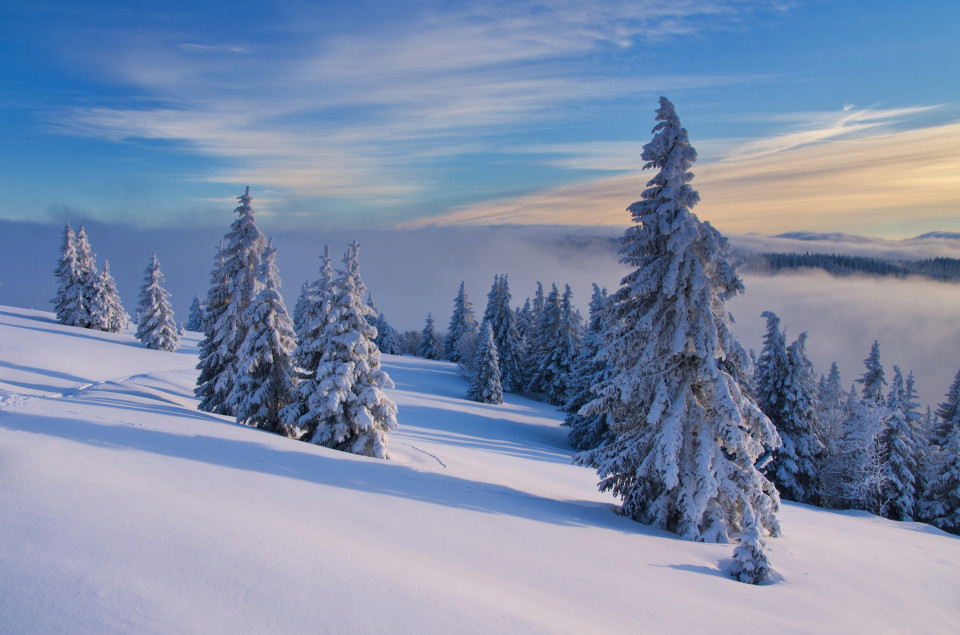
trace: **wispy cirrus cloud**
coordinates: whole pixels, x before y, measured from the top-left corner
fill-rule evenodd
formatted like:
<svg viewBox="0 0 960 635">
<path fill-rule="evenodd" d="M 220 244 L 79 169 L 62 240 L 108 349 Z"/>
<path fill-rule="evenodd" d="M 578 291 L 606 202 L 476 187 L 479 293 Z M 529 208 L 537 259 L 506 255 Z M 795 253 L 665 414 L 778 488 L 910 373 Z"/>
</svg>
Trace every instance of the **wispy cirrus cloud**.
<svg viewBox="0 0 960 635">
<path fill-rule="evenodd" d="M 562 121 L 587 105 L 672 86 L 699 87 L 744 81 L 738 77 L 664 77 L 652 68 L 634 67 L 626 73 L 603 61 L 621 51 L 675 37 L 736 26 L 745 14 L 770 3 L 726 0 L 581 2 L 550 0 L 536 3 L 479 2 L 448 9 L 417 6 L 406 19 L 382 24 L 373 19 L 347 31 L 311 29 L 301 24 L 274 24 L 272 37 L 240 45 L 212 43 L 179 32 L 153 33 L 140 41 L 133 35 L 97 43 L 92 54 L 107 79 L 138 93 L 135 98 L 61 110 L 52 119 L 57 130 L 121 142 L 141 139 L 171 141 L 188 151 L 223 162 L 195 178 L 230 183 L 252 182 L 284 190 L 292 197 L 355 198 L 374 205 L 409 205 L 441 187 L 434 168 L 447 157 L 504 150 L 504 139 L 530 125 Z"/>
<path fill-rule="evenodd" d="M 729 233 L 776 233 L 798 228 L 827 231 L 849 231 L 890 236 L 905 236 L 935 229 L 960 229 L 960 179 L 960 122 L 905 130 L 891 127 L 909 116 L 930 110 L 931 106 L 883 110 L 848 108 L 838 114 L 809 115 L 807 120 L 821 124 L 805 130 L 793 130 L 767 139 L 714 141 L 712 151 L 721 158 L 694 165 L 695 185 L 703 197 L 695 212 Z M 623 210 L 640 196 L 649 175 L 637 171 L 642 144 L 629 145 L 619 142 L 541 146 L 523 150 L 557 155 L 551 159 L 571 168 L 622 171 L 626 174 L 553 187 L 525 195 L 461 206 L 441 216 L 416 220 L 403 226 L 506 223 L 523 224 L 625 224 L 630 221 Z"/>
</svg>

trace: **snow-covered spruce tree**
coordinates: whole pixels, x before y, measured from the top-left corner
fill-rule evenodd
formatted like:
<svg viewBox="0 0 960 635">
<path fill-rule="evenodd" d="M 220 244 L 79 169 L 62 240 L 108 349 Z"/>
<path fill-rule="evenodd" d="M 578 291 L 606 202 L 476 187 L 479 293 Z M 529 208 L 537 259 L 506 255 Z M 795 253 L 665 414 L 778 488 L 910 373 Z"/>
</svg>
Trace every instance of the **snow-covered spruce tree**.
<svg viewBox="0 0 960 635">
<path fill-rule="evenodd" d="M 100 273 L 90 311 L 93 322 L 92 326 L 106 332 L 120 333 L 126 328 L 130 321 L 130 317 L 123 307 L 115 282 L 110 272 L 109 262 L 105 260 L 103 269 Z"/>
<path fill-rule="evenodd" d="M 304 285 L 299 301 L 300 305 L 299 320 L 294 322 L 297 344 L 292 356 L 292 364 L 298 381 L 289 404 L 282 413 L 285 434 L 296 437 L 300 436 L 299 421 L 309 410 L 309 400 L 316 390 L 316 374 L 327 343 L 325 332 L 332 313 L 335 295 L 334 280 L 334 271 L 329 246 L 325 244 L 317 279 Z"/>
<path fill-rule="evenodd" d="M 204 307 L 199 295 L 195 295 L 189 310 L 188 320 L 185 326 L 186 330 L 197 332 L 202 332 L 204 327 L 205 314 L 204 313 Z"/>
<path fill-rule="evenodd" d="M 74 319 L 74 325 L 86 328 L 98 328 L 97 319 L 92 313 L 92 306 L 99 291 L 100 276 L 97 271 L 96 262 L 96 257 L 89 242 L 84 226 L 81 225 L 76 235 L 75 243 L 76 249 L 76 267 L 78 291 L 78 306 Z M 79 299 L 82 293 L 82 300 Z"/>
<path fill-rule="evenodd" d="M 516 328 L 516 315 L 510 307 L 511 296 L 507 274 L 496 276 L 490 292 L 483 320 L 490 323 L 498 353 L 501 375 L 501 383 L 504 391 L 513 392 L 522 390 L 525 384 L 520 353 L 521 344 Z"/>
<path fill-rule="evenodd" d="M 770 578 L 770 569 L 768 560 L 764 552 L 765 542 L 762 537 L 761 530 L 756 520 L 756 515 L 748 506 L 744 513 L 743 530 L 740 537 L 740 544 L 735 548 L 733 556 L 733 564 L 729 573 L 740 582 L 751 584 L 759 584 Z"/>
<path fill-rule="evenodd" d="M 447 335 L 443 347 L 446 359 L 455 362 L 460 362 L 460 354 L 458 347 L 460 339 L 467 333 L 478 328 L 470 300 L 465 292 L 464 282 L 461 282 L 458 293 L 454 301 L 454 309 L 449 324 Z"/>
<path fill-rule="evenodd" d="M 516 322 L 518 335 L 525 355 L 529 348 L 529 338 L 532 334 L 532 325 L 531 321 L 532 317 L 532 305 L 529 296 L 522 306 L 518 306 L 515 310 Z"/>
<path fill-rule="evenodd" d="M 907 398 L 904 380 L 900 368 L 894 365 L 894 376 L 891 389 L 887 398 L 888 415 L 885 422 L 886 424 L 880 435 L 880 450 L 885 472 L 881 495 L 881 515 L 897 520 L 912 521 L 915 515 L 916 493 L 917 453 L 905 402 Z"/>
<path fill-rule="evenodd" d="M 937 471 L 932 475 L 924 501 L 924 516 L 934 525 L 945 531 L 960 535 L 960 427 L 954 427 L 949 429 L 942 451 Z"/>
<path fill-rule="evenodd" d="M 474 374 L 466 396 L 471 400 L 483 403 L 503 404 L 503 394 L 500 379 L 500 372 L 497 352 L 492 330 L 488 322 L 484 322 L 480 329 L 479 342 L 474 363 Z"/>
<path fill-rule="evenodd" d="M 210 273 L 210 286 L 206 296 L 203 327 L 204 336 L 199 345 L 199 362 L 197 366 L 199 372 L 195 394 L 200 400 L 198 410 L 220 414 L 230 414 L 227 402 L 229 395 L 217 382 L 220 376 L 229 371 L 229 362 L 232 357 L 229 347 L 224 339 L 225 331 L 219 329 L 220 320 L 230 302 L 230 280 L 226 278 L 223 249 L 218 246 L 213 267 Z"/>
<path fill-rule="evenodd" d="M 882 455 L 880 437 L 886 426 L 887 408 L 857 396 L 856 389 L 852 385 L 845 409 L 846 415 L 841 428 L 841 435 L 831 471 L 838 487 L 830 502 L 832 507 L 861 509 L 876 514 L 880 513 L 882 506 L 881 498 L 886 475 L 886 470 Z"/>
<path fill-rule="evenodd" d="M 374 345 L 375 329 L 366 321 L 372 310 L 364 302 L 365 287 L 360 276 L 358 257 L 359 244 L 355 242 L 348 247 L 344 259 L 344 267 L 334 282 L 333 308 L 325 332 L 327 343 L 315 377 L 309 381 L 314 389 L 308 400 L 309 410 L 298 420 L 298 426 L 304 433 L 303 440 L 335 449 L 380 458 L 388 458 L 387 435 L 397 429 L 396 406 L 382 390 L 394 386 L 387 374 L 380 367 L 380 352 Z"/>
<path fill-rule="evenodd" d="M 670 101 L 661 97 L 653 140 L 643 147 L 644 168 L 659 168 L 640 201 L 627 208 L 636 224 L 626 231 L 620 251 L 622 263 L 634 267 L 610 302 L 602 355 L 610 368 L 610 377 L 597 387 L 598 399 L 587 406 L 590 412 L 605 410 L 611 414 L 613 440 L 577 456 L 577 462 L 598 468 L 601 490 L 611 490 L 623 500 L 622 513 L 635 520 L 674 532 L 689 540 L 721 542 L 742 531 L 751 511 L 764 531 L 778 536 L 779 495 L 755 464 L 768 449 L 781 445 L 775 429 L 757 405 L 744 396 L 738 381 L 749 364 L 749 357 L 729 329 L 731 318 L 724 306 L 725 299 L 743 291 L 743 284 L 725 257 L 726 241 L 709 223 L 702 223 L 689 210 L 700 198 L 689 184 L 695 153 Z"/>
<path fill-rule="evenodd" d="M 291 359 L 296 343 L 294 328 L 279 291 L 281 283 L 275 261 L 276 251 L 270 242 L 264 252 L 258 271 L 258 285 L 262 289 L 253 303 L 248 307 L 244 318 L 249 326 L 246 337 L 239 351 L 232 407 L 239 423 L 274 432 L 285 433 L 280 413 L 290 403 L 295 385 L 295 381 Z"/>
<path fill-rule="evenodd" d="M 533 336 L 529 338 L 529 344 L 525 350 L 528 369 L 528 379 L 526 390 L 535 393 L 544 393 L 547 385 L 552 381 L 553 377 L 548 359 L 552 350 L 556 346 L 560 328 L 561 316 L 560 295 L 557 285 L 553 283 L 550 291 L 542 300 L 538 320 L 533 326 Z M 542 292 L 538 282 L 538 293 Z"/>
<path fill-rule="evenodd" d="M 164 278 L 155 252 L 144 274 L 144 283 L 140 291 L 138 310 L 139 319 L 137 327 L 136 336 L 147 348 L 172 352 L 179 348 L 179 337 L 173 312 L 168 301 L 170 295 L 162 286 Z"/>
<path fill-rule="evenodd" d="M 237 367 L 237 355 L 250 325 L 243 320 L 246 310 L 253 303 L 260 291 L 257 274 L 267 241 L 256 225 L 248 186 L 244 195 L 237 197 L 240 203 L 234 211 L 238 216 L 233 222 L 225 237 L 226 246 L 222 248 L 222 269 L 216 284 L 225 283 L 227 287 L 227 302 L 222 311 L 217 313 L 216 322 L 213 328 L 211 347 L 216 346 L 216 355 L 208 358 L 204 354 L 208 335 L 201 344 L 200 373 L 196 393 L 201 399 L 200 409 L 223 414 L 236 415 L 230 404 L 236 403 L 232 396 Z M 208 312 L 212 305 L 208 302 Z"/>
<path fill-rule="evenodd" d="M 875 340 L 868 356 L 864 361 L 866 369 L 862 377 L 856 381 L 862 385 L 862 398 L 865 402 L 880 405 L 884 404 L 883 388 L 887 383 L 884 376 L 884 370 L 880 360 L 879 342 Z"/>
<path fill-rule="evenodd" d="M 605 323 L 603 319 L 603 310 L 607 295 L 606 289 L 601 289 L 597 284 L 593 284 L 593 295 L 589 305 L 590 315 L 586 332 L 575 360 L 570 389 L 570 397 L 564 407 L 567 414 L 564 424 L 570 427 L 567 440 L 574 449 L 587 450 L 598 446 L 609 429 L 609 413 L 603 409 L 589 414 L 580 410 L 585 405 L 597 397 L 591 390 L 593 386 L 601 384 L 607 377 L 607 367 L 604 358 L 598 354 L 603 344 L 602 334 L 605 330 Z"/>
<path fill-rule="evenodd" d="M 779 410 L 787 364 L 786 343 L 784 334 L 780 327 L 780 319 L 775 313 L 765 310 L 762 314 L 766 321 L 766 330 L 763 337 L 763 343 L 760 354 L 757 358 L 754 375 L 754 393 L 758 406 L 774 421 L 775 412 Z"/>
<path fill-rule="evenodd" d="M 302 331 L 304 326 L 303 321 L 303 316 L 306 305 L 310 300 L 311 284 L 309 281 L 304 281 L 301 286 L 291 317 L 293 321 L 294 327 L 298 337 Z"/>
<path fill-rule="evenodd" d="M 773 452 L 773 458 L 763 471 L 776 485 L 781 496 L 797 502 L 815 504 L 819 503 L 819 491 L 820 461 L 824 446 L 817 436 L 815 393 L 812 365 L 807 357 L 805 346 L 807 334 L 802 332 L 798 339 L 783 351 L 782 369 L 768 368 L 758 385 L 764 389 L 758 393 L 758 403 L 774 424 L 783 444 Z M 772 358 L 761 355 L 761 359 L 769 362 Z M 768 328 L 772 325 L 768 316 Z M 765 399 L 765 408 L 760 399 Z"/>
<path fill-rule="evenodd" d="M 83 294 L 79 284 L 79 275 L 77 267 L 76 237 L 70 225 L 66 223 L 63 231 L 60 249 L 61 253 L 55 273 L 58 282 L 56 295 L 53 300 L 55 315 L 60 323 L 69 326 L 76 326 L 76 317 L 82 309 Z"/>
<path fill-rule="evenodd" d="M 932 440 L 935 444 L 941 447 L 945 446 L 953 431 L 960 428 L 960 371 L 959 369 L 945 396 L 945 401 L 939 404 L 936 413 L 937 419 Z"/>
<path fill-rule="evenodd" d="M 384 354 L 399 355 L 403 353 L 403 349 L 399 333 L 389 323 L 385 317 L 384 313 L 380 312 L 377 316 L 377 327 L 378 332 L 375 343 L 380 351 Z"/>
<path fill-rule="evenodd" d="M 432 313 L 428 313 L 423 330 L 421 331 L 422 339 L 417 351 L 417 356 L 428 359 L 437 360 L 442 359 L 443 355 L 443 339 L 436 329 L 435 321 L 432 317 Z"/>
<path fill-rule="evenodd" d="M 575 359 L 581 343 L 582 317 L 572 304 L 572 288 L 567 284 L 560 300 L 560 319 L 554 343 L 549 348 L 545 361 L 541 366 L 544 371 L 541 376 L 546 379 L 543 392 L 548 402 L 558 406 L 565 404 L 569 396 Z"/>
</svg>

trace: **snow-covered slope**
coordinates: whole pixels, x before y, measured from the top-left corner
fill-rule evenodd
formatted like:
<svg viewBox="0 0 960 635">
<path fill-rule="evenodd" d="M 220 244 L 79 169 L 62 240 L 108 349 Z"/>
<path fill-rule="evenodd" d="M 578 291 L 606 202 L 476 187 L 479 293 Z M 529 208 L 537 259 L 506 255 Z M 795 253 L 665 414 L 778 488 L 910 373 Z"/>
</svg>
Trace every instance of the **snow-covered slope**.
<svg viewBox="0 0 960 635">
<path fill-rule="evenodd" d="M 787 504 L 781 513 L 784 537 L 769 541 L 768 552 L 778 580 L 758 588 L 734 582 L 724 574 L 733 546 L 688 543 L 614 515 L 610 498 L 596 491 L 594 472 L 572 466 L 559 415 L 548 406 L 509 394 L 501 407 L 464 401 L 466 382 L 450 363 L 386 356 L 384 365 L 395 381 L 401 431 L 391 437 L 392 461 L 355 457 L 238 426 L 228 419 L 195 411 L 195 335 L 179 353 L 148 352 L 127 335 L 111 335 L 58 326 L 47 313 L 0 307 L 0 633 L 192 632 L 196 633 L 437 632 L 960 632 L 960 539 L 925 526 Z"/>
</svg>

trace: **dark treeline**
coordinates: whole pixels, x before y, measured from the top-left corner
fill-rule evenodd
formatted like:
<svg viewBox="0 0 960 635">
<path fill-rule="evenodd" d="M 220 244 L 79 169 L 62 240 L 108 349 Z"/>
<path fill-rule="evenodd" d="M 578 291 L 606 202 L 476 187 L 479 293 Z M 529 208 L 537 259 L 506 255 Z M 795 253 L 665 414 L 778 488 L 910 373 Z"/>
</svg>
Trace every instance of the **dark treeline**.
<svg viewBox="0 0 960 635">
<path fill-rule="evenodd" d="M 765 252 L 756 254 L 746 253 L 739 253 L 735 256 L 743 262 L 745 270 L 762 273 L 773 273 L 785 270 L 808 268 L 820 269 L 837 276 L 860 275 L 904 277 L 909 276 L 920 276 L 940 281 L 960 281 L 960 259 L 942 257 L 918 260 L 893 260 L 856 255 L 813 253 L 787 253 Z"/>
</svg>

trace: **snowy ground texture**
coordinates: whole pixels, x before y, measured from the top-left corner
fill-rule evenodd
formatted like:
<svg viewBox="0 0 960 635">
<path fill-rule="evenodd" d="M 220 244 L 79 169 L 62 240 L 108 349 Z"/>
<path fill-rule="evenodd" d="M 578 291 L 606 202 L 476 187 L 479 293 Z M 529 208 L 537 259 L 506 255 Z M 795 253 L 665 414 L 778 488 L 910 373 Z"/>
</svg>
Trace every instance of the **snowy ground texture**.
<svg viewBox="0 0 960 635">
<path fill-rule="evenodd" d="M 780 515 L 785 536 L 768 541 L 768 554 L 778 577 L 775 583 L 754 588 L 726 577 L 733 546 L 689 543 L 614 515 L 612 499 L 596 491 L 593 471 L 573 466 L 558 412 L 546 405 L 508 394 L 505 405 L 479 405 L 462 398 L 467 386 L 452 364 L 386 355 L 384 365 L 398 386 L 389 393 L 399 406 L 400 431 L 391 437 L 392 461 L 356 457 L 235 425 L 230 419 L 196 411 L 193 396 L 197 337 L 188 335 L 179 353 L 149 352 L 127 335 L 112 335 L 59 326 L 48 313 L 0 306 L 0 633 L 87 633 L 548 632 L 552 633 L 729 632 L 960 632 L 960 540 L 925 525 L 887 521 L 861 513 L 840 513 L 787 504 Z"/>
</svg>

